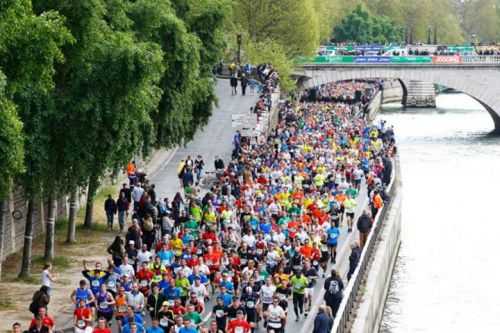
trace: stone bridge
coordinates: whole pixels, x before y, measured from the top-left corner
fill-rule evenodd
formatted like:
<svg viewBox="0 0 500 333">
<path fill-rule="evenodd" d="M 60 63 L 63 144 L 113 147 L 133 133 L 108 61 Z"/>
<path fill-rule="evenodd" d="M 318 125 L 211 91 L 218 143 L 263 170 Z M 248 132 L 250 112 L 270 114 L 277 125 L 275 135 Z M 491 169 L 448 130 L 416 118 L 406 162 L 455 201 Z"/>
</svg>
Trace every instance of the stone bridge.
<svg viewBox="0 0 500 333">
<path fill-rule="evenodd" d="M 488 111 L 494 122 L 496 133 L 500 133 L 500 64 L 373 64 L 326 64 L 320 65 L 316 64 L 306 65 L 299 66 L 295 73 L 303 87 L 311 87 L 334 81 L 375 78 L 394 79 L 399 80 L 402 86 L 404 94 L 408 93 L 404 83 L 412 80 L 437 83 L 461 91 L 475 99 Z"/>
</svg>

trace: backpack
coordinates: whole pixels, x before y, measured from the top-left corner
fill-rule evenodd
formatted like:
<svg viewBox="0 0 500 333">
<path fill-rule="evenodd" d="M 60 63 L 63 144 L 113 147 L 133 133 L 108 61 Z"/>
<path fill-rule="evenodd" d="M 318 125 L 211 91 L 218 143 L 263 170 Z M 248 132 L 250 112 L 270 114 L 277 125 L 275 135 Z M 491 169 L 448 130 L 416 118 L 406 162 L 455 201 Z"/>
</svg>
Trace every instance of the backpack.
<svg viewBox="0 0 500 333">
<path fill-rule="evenodd" d="M 152 219 L 149 217 L 144 219 L 143 227 L 145 231 L 149 231 L 148 232 L 153 230 L 154 226 Z"/>
</svg>

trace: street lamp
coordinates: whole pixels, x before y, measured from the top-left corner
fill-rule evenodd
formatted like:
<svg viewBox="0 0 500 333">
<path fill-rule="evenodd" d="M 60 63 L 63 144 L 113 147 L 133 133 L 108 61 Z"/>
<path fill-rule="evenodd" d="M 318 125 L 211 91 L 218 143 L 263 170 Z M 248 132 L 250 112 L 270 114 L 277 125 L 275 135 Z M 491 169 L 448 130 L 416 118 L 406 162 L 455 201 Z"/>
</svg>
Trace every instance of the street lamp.
<svg viewBox="0 0 500 333">
<path fill-rule="evenodd" d="M 239 66 L 241 62 L 241 49 L 242 37 L 241 33 L 238 33 L 237 36 L 237 44 L 238 48 L 237 55 L 237 62 Z"/>
<path fill-rule="evenodd" d="M 432 28 L 429 24 L 427 34 L 427 44 L 430 45 L 431 43 L 431 32 Z"/>
</svg>

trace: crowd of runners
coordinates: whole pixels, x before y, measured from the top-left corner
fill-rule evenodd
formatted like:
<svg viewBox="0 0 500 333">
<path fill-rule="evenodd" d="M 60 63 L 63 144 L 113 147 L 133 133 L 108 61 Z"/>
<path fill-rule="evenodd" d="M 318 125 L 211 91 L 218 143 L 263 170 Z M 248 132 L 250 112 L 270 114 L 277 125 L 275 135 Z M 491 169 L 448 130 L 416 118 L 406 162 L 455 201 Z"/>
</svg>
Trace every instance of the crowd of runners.
<svg viewBox="0 0 500 333">
<path fill-rule="evenodd" d="M 309 97 L 287 102 L 281 106 L 278 124 L 268 139 L 254 142 L 238 133 L 233 140 L 232 160 L 215 159 L 216 181 L 207 189 L 201 189 L 199 184 L 205 164 L 201 156 L 185 158 L 179 166 L 178 173 L 181 189 L 171 201 L 158 198 L 153 185 L 130 164 L 128 169 L 130 185 L 123 185 L 116 201 L 111 198 L 106 207 L 109 228 L 113 228 L 114 212 L 118 214 L 120 232 L 107 250 L 110 256 L 109 262 L 83 262 L 82 280 L 68 298 L 73 304 L 75 333 L 108 333 L 112 331 L 124 333 L 186 333 L 209 332 L 247 333 L 257 330 L 278 333 L 284 333 L 289 321 L 298 321 L 308 315 L 313 301 L 326 303 L 315 313 L 314 333 L 326 333 L 330 329 L 343 295 L 344 282 L 343 275 L 336 271 L 337 247 L 342 232 L 351 233 L 355 227 L 359 232 L 359 243 L 355 240 L 348 277 L 356 266 L 360 251 L 371 228 L 372 218 L 388 199 L 383 188 L 389 183 L 392 169 L 391 157 L 395 154 L 394 132 L 383 123 L 373 125 L 368 123 L 360 107 L 362 101 L 355 102 L 357 91 L 365 92 L 378 90 L 378 83 L 358 82 L 346 82 L 319 87 L 321 102 Z M 29 333 L 50 333 L 55 327 L 52 313 L 35 299 L 30 309 L 35 315 L 29 327 Z M 50 267 L 46 266 L 43 294 L 50 294 Z M 316 284 L 325 291 L 323 300 L 312 300 Z M 325 101 L 340 97 L 353 101 L 348 102 Z M 366 210 L 358 206 L 367 199 L 370 203 Z M 13 328 L 16 333 L 22 329 L 17 322 Z M 361 209 L 363 213 L 359 217 L 354 215 Z"/>
</svg>

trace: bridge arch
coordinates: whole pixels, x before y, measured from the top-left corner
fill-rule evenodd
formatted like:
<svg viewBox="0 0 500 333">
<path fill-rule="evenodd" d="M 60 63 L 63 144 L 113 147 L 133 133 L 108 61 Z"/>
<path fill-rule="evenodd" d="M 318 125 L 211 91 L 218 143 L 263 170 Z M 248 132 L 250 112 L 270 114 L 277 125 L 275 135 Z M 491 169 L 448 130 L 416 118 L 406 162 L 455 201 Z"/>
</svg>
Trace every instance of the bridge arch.
<svg viewBox="0 0 500 333">
<path fill-rule="evenodd" d="M 334 81 L 377 78 L 383 78 L 407 81 L 413 80 L 437 83 L 463 92 L 478 101 L 490 115 L 494 123 L 496 133 L 500 133 L 500 67 L 484 66 L 444 65 L 440 66 L 434 65 L 408 65 L 404 66 L 396 65 L 305 65 L 300 73 L 309 79 L 304 83 L 304 87 L 311 87 Z M 403 82 L 402 88 L 405 89 Z"/>
</svg>

